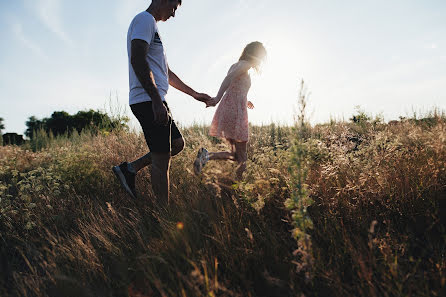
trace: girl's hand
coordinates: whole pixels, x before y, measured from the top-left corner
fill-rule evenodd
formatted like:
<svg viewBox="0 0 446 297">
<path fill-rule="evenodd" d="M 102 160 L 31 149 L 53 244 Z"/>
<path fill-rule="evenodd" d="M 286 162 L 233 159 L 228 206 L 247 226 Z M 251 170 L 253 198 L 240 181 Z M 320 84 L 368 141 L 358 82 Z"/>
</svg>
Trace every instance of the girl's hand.
<svg viewBox="0 0 446 297">
<path fill-rule="evenodd" d="M 248 109 L 254 109 L 254 106 L 252 102 L 250 101 L 248 101 L 247 104 Z"/>
<path fill-rule="evenodd" d="M 216 99 L 218 98 L 213 97 L 215 98 L 212 98 L 206 102 L 206 107 L 212 107 L 216 106 L 219 100 Z"/>
</svg>

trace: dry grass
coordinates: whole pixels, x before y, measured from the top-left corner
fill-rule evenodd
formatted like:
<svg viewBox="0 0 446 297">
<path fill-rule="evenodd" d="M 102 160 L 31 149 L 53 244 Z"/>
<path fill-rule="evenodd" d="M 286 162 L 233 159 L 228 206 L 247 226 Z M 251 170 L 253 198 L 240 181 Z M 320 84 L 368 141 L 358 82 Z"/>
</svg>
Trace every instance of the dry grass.
<svg viewBox="0 0 446 297">
<path fill-rule="evenodd" d="M 171 207 L 169 213 L 154 213 L 149 173 L 146 169 L 138 175 L 137 186 L 140 196 L 136 202 L 126 196 L 112 174 L 111 166 L 144 154 L 146 146 L 142 137 L 128 132 L 94 135 L 86 133 L 69 139 L 41 140 L 42 151 L 33 152 L 31 147 L 0 147 L 0 259 L 1 263 L 0 296 L 302 296 L 440 296 L 445 294 L 445 262 L 446 128 L 444 117 L 428 124 L 406 121 L 395 125 L 342 123 L 313 127 L 296 144 L 292 128 L 272 126 L 253 127 L 245 182 L 237 184 L 233 181 L 234 165 L 229 163 L 210 163 L 200 178 L 191 174 L 191 164 L 198 148 L 203 145 L 215 151 L 224 145 L 206 136 L 207 128 L 197 126 L 183 129 L 187 144 L 184 152 L 173 159 L 171 171 Z M 295 196 L 296 188 L 303 186 L 313 202 L 300 210 L 306 214 L 288 210 L 284 201 Z M 296 182 L 293 173 L 297 166 L 291 162 L 297 145 L 304 154 L 306 161 L 299 165 L 307 173 L 305 184 Z M 310 244 L 303 246 L 293 238 L 291 230 L 302 225 Z M 306 216 L 312 224 L 298 224 Z"/>
</svg>

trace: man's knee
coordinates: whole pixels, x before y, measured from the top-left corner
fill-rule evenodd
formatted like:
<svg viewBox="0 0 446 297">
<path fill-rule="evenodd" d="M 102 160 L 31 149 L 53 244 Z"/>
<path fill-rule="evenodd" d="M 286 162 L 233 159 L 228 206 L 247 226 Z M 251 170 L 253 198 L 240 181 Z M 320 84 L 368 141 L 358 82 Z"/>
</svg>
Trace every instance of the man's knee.
<svg viewBox="0 0 446 297">
<path fill-rule="evenodd" d="M 178 154 L 184 149 L 185 143 L 184 139 L 182 138 L 177 138 L 172 141 L 172 150 L 171 155 L 174 156 Z"/>
</svg>

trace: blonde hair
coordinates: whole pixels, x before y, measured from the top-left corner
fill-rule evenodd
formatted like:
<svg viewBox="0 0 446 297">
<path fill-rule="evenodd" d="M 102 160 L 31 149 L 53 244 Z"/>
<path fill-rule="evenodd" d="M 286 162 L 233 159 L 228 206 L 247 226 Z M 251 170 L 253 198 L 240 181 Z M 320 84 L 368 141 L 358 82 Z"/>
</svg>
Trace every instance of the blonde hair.
<svg viewBox="0 0 446 297">
<path fill-rule="evenodd" d="M 239 60 L 244 60 L 252 63 L 253 64 L 253 68 L 258 72 L 260 68 L 261 63 L 265 58 L 267 54 L 267 52 L 264 46 L 261 42 L 256 41 L 250 43 L 245 47 Z"/>
</svg>

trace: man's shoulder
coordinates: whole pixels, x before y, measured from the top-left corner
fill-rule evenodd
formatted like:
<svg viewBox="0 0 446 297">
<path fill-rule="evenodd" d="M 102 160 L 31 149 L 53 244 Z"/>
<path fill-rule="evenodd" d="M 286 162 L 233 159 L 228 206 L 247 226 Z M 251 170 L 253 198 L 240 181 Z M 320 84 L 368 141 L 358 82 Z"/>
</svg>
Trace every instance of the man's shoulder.
<svg viewBox="0 0 446 297">
<path fill-rule="evenodd" d="M 132 23 L 140 23 L 154 25 L 156 24 L 156 22 L 154 18 L 151 14 L 146 11 L 143 11 L 136 15 L 133 20 Z"/>
</svg>

